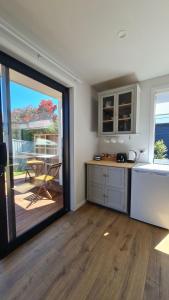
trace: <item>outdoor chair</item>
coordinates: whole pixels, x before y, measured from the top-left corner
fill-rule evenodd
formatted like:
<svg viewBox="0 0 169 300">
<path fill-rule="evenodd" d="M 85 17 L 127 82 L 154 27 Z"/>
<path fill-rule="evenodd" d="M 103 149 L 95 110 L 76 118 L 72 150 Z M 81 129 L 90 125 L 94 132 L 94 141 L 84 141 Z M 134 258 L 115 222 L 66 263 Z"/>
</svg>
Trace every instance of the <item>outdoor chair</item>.
<svg viewBox="0 0 169 300">
<path fill-rule="evenodd" d="M 63 163 L 55 163 L 57 164 L 52 164 L 49 168 L 49 169 L 46 174 L 45 174 L 38 176 L 35 177 L 35 182 L 40 182 L 40 185 L 36 194 L 36 197 L 34 198 L 34 202 L 39 199 L 39 197 L 42 191 L 44 191 L 48 198 L 52 199 L 52 196 L 50 192 L 49 191 L 49 183 L 50 185 L 53 181 L 56 185 L 56 181 L 58 178 L 59 171 L 62 164 Z"/>
</svg>

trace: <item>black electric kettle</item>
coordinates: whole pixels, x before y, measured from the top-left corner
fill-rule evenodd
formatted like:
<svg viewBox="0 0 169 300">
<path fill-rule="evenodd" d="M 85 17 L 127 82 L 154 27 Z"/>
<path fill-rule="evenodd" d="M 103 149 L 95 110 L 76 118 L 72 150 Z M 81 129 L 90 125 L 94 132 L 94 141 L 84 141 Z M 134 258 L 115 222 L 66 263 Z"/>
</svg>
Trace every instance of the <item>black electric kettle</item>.
<svg viewBox="0 0 169 300">
<path fill-rule="evenodd" d="M 117 153 L 116 157 L 116 161 L 120 163 L 125 163 L 127 160 L 127 154 L 125 153 Z"/>
</svg>

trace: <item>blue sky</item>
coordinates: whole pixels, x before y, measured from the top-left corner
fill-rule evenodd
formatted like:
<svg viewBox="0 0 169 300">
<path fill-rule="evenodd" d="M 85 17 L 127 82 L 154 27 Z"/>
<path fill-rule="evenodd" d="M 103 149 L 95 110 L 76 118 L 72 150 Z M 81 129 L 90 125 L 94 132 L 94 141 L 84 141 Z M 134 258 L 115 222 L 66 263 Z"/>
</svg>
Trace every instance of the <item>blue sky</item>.
<svg viewBox="0 0 169 300">
<path fill-rule="evenodd" d="M 156 99 L 156 105 L 155 114 L 158 115 L 165 114 L 163 115 L 169 114 L 169 92 L 164 92 L 157 94 Z"/>
<path fill-rule="evenodd" d="M 26 87 L 17 83 L 10 81 L 10 88 L 11 106 L 11 110 L 18 108 L 23 108 L 29 106 L 38 107 L 38 106 L 42 99 L 43 100 L 52 100 L 54 104 L 58 105 L 58 100 L 45 94 L 39 92 L 32 89 Z"/>
</svg>

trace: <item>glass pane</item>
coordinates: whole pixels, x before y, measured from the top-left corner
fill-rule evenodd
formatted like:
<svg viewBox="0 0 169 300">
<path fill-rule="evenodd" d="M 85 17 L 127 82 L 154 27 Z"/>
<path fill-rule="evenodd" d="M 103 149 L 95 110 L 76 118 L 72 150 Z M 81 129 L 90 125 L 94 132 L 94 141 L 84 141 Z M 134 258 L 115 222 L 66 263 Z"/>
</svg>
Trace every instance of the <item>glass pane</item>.
<svg viewBox="0 0 169 300">
<path fill-rule="evenodd" d="M 10 78 L 11 118 L 12 140 L 12 152 L 13 164 L 10 168 L 13 174 L 13 185 L 16 220 L 16 234 L 17 236 L 28 230 L 62 208 L 63 208 L 62 159 L 62 94 L 55 90 L 15 71 L 10 68 Z"/>
<path fill-rule="evenodd" d="M 118 127 L 118 131 L 131 131 L 131 120 L 119 120 Z"/>
<path fill-rule="evenodd" d="M 167 164 L 169 164 L 169 93 L 168 91 L 164 91 L 160 93 L 158 93 L 155 97 L 155 132 L 154 151 L 154 163 Z"/>
<path fill-rule="evenodd" d="M 124 93 L 119 95 L 118 108 L 118 131 L 131 131 L 131 122 L 132 104 L 132 93 L 130 92 L 126 93 Z"/>
<path fill-rule="evenodd" d="M 13 226 L 14 222 L 14 216 L 12 217 L 12 208 L 11 202 L 13 191 L 10 187 L 11 185 L 11 179 L 9 169 L 10 163 L 9 154 L 7 157 L 7 165 L 4 169 L 1 165 L 1 168 L 4 172 L 3 181 L 3 185 L 1 185 L 1 192 L 4 196 L 1 196 L 1 201 L 3 198 L 6 202 L 5 203 L 5 211 L 3 211 L 3 218 L 5 214 L 5 223 L 7 220 L 7 236 L 8 242 L 13 240 L 15 236 L 15 226 Z M 9 133 L 8 129 L 9 125 L 9 120 L 7 117 L 8 108 L 7 103 L 9 99 L 8 78 L 9 72 L 8 74 L 8 69 L 3 65 L 1 65 L 1 105 L 0 110 L 1 108 L 1 115 L 2 113 L 0 136 L 1 142 L 5 142 L 7 144 L 8 139 L 9 137 Z M 9 147 L 7 146 L 7 147 L 9 151 Z M 2 177 L 1 179 L 1 184 L 2 182 Z"/>
<path fill-rule="evenodd" d="M 105 132 L 113 132 L 114 130 L 114 96 L 110 96 L 108 97 L 104 97 L 103 100 L 103 110 L 102 114 L 103 122 L 102 131 Z"/>
<path fill-rule="evenodd" d="M 119 97 L 119 105 L 131 104 L 132 100 L 132 93 L 131 92 L 127 92 L 127 93 L 120 94 Z"/>
</svg>

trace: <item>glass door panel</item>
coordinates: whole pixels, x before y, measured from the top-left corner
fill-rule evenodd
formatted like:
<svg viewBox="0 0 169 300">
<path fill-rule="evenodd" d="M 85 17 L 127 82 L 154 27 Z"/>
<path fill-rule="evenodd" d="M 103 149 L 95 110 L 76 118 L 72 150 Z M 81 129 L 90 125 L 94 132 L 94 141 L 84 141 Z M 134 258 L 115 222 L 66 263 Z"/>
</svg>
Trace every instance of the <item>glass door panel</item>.
<svg viewBox="0 0 169 300">
<path fill-rule="evenodd" d="M 5 256 L 19 244 L 22 243 L 31 237 L 68 211 L 70 203 L 69 194 L 70 194 L 69 157 L 69 92 L 67 88 L 42 74 L 23 64 L 2 52 L 0 52 L 0 156 L 0 258 Z M 15 69 L 9 69 L 10 65 Z"/>
<path fill-rule="evenodd" d="M 15 238 L 16 237 L 15 214 L 13 196 L 14 198 L 14 193 L 12 188 L 13 184 L 13 178 L 12 174 L 13 170 L 12 163 L 12 147 L 11 132 L 10 127 L 9 108 L 10 104 L 9 81 L 9 69 L 3 65 L 2 64 L 1 72 L 2 70 L 1 89 L 1 101 L 2 123 L 1 131 L 2 137 L 2 142 L 4 142 L 6 146 L 7 154 L 7 162 L 3 171 L 4 179 L 4 187 L 1 188 L 4 190 L 4 200 L 6 203 L 6 211 L 3 211 L 3 214 L 6 214 L 7 232 L 7 236 L 8 242 L 12 242 Z"/>
<path fill-rule="evenodd" d="M 118 131 L 121 132 L 130 132 L 132 128 L 131 127 L 132 109 L 132 93 L 131 91 L 129 92 L 122 93 L 118 95 Z"/>
<path fill-rule="evenodd" d="M 11 134 L 11 138 L 6 140 L 11 149 L 10 153 L 11 157 L 7 170 L 10 175 L 11 181 L 7 183 L 7 188 L 11 187 L 12 193 L 9 198 L 14 202 L 16 223 L 16 236 L 19 236 L 60 210 L 64 207 L 63 196 L 63 182 L 62 177 L 63 159 L 62 154 L 63 147 L 62 143 L 63 139 L 62 112 L 62 93 L 11 69 L 9 70 L 10 79 L 9 83 L 10 89 L 10 100 L 8 114 L 11 126 L 10 130 Z"/>
<path fill-rule="evenodd" d="M 103 97 L 102 102 L 102 132 L 105 133 L 109 133 L 114 132 L 114 112 L 115 108 L 114 103 L 114 95 L 106 97 Z"/>
<path fill-rule="evenodd" d="M 6 196 L 5 183 L 6 179 L 5 174 L 5 168 L 6 162 L 4 165 L 2 161 L 4 157 L 4 156 L 2 152 L 3 138 L 3 128 L 2 109 L 2 101 L 3 101 L 2 97 L 3 97 L 2 93 L 2 89 L 4 85 L 4 68 L 5 67 L 0 64 L 0 254 L 1 258 L 5 254 L 7 247 L 9 239 L 8 231 L 7 216 Z"/>
</svg>

